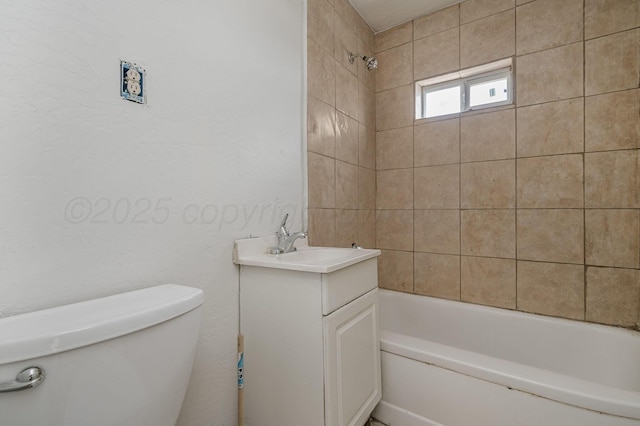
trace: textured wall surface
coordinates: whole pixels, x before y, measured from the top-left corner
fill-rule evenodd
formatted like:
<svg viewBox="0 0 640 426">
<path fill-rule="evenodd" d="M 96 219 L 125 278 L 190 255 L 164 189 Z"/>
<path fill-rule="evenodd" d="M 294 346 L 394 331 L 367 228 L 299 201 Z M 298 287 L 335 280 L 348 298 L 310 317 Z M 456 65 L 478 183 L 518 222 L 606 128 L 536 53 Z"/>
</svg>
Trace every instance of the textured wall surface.
<svg viewBox="0 0 640 426">
<path fill-rule="evenodd" d="M 305 9 L 303 0 L 189 2 L 102 2 L 25 0 L 0 2 L 0 317 L 163 283 L 176 283 L 203 288 L 206 300 L 196 366 L 179 425 L 236 425 L 236 336 L 238 329 L 238 270 L 231 260 L 232 240 L 250 235 L 266 235 L 277 229 L 283 209 L 292 213 L 291 228 L 301 228 L 303 204 L 302 159 L 303 62 Z M 119 59 L 135 62 L 147 69 L 148 102 L 144 107 L 119 98 Z"/>
</svg>

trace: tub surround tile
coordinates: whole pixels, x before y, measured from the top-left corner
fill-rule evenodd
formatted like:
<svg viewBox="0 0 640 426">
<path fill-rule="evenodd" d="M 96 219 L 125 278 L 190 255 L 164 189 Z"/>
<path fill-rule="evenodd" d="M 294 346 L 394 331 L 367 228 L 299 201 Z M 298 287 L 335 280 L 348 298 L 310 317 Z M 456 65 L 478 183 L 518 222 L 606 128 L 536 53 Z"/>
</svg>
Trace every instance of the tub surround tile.
<svg viewBox="0 0 640 426">
<path fill-rule="evenodd" d="M 358 39 L 351 24 L 346 22 L 338 13 L 334 13 L 334 52 L 335 58 L 338 64 L 353 74 L 357 76 L 357 63 L 350 64 L 348 56 L 350 52 L 357 52 L 358 47 L 357 40 Z"/>
<path fill-rule="evenodd" d="M 307 39 L 307 51 L 307 91 L 309 97 L 314 97 L 332 106 L 335 106 L 336 84 L 336 63 L 332 54 L 324 49 L 311 39 Z"/>
<path fill-rule="evenodd" d="M 377 210 L 376 215 L 376 248 L 409 251 L 413 250 L 414 243 L 413 211 L 409 210 Z"/>
<path fill-rule="evenodd" d="M 414 51 L 414 80 L 418 80 L 456 70 L 458 70 L 460 65 L 459 44 L 459 32 L 458 28 L 454 28 L 417 40 L 413 43 Z"/>
<path fill-rule="evenodd" d="M 400 169 L 377 171 L 377 182 L 376 205 L 378 209 L 412 209 L 414 204 L 413 197 L 413 169 Z"/>
<path fill-rule="evenodd" d="M 325 0 L 308 0 L 307 37 L 315 41 L 320 47 L 326 50 L 333 55 L 334 43 L 334 14 L 332 6 Z"/>
<path fill-rule="evenodd" d="M 461 161 L 464 162 L 494 160 L 515 158 L 516 145 L 515 109 L 511 109 L 502 111 L 480 114 L 460 119 L 460 143 Z"/>
<path fill-rule="evenodd" d="M 637 327 L 638 323 L 640 292 L 640 271 L 629 269 L 608 268 L 588 267 L 586 278 L 587 285 L 586 302 L 586 320 L 610 325 L 630 327 Z"/>
<path fill-rule="evenodd" d="M 461 182 L 461 194 L 460 201 L 462 209 L 486 209 L 515 208 L 515 160 L 503 160 L 501 161 L 493 161 L 463 164 L 460 166 Z"/>
<path fill-rule="evenodd" d="M 336 247 L 351 247 L 352 243 L 358 241 L 358 211 L 354 210 L 336 209 Z"/>
<path fill-rule="evenodd" d="M 413 140 L 413 159 L 415 167 L 438 165 L 454 164 L 460 162 L 460 120 L 456 118 L 426 123 L 414 127 Z"/>
<path fill-rule="evenodd" d="M 358 209 L 358 166 L 340 161 L 336 161 L 336 189 L 335 193 L 336 201 L 336 208 L 341 209 Z"/>
<path fill-rule="evenodd" d="M 335 129 L 335 155 L 336 159 L 356 165 L 358 164 L 358 145 L 359 141 L 358 134 L 358 122 L 352 118 L 338 111 L 336 112 Z"/>
<path fill-rule="evenodd" d="M 515 0 L 468 0 L 460 3 L 460 23 L 462 24 L 480 19 L 503 11 L 515 7 Z"/>
<path fill-rule="evenodd" d="M 517 309 L 522 311 L 580 320 L 584 320 L 585 313 L 584 294 L 584 266 L 566 264 L 517 261 Z"/>
<path fill-rule="evenodd" d="M 414 255 L 414 292 L 418 294 L 456 300 L 460 300 L 460 256 L 436 254 L 420 253 L 416 252 Z"/>
<path fill-rule="evenodd" d="M 413 139 L 414 127 L 405 127 L 402 128 L 379 132 L 376 135 L 376 168 L 379 170 L 403 168 L 411 168 L 413 165 Z"/>
<path fill-rule="evenodd" d="M 414 251 L 447 254 L 460 254 L 460 214 L 459 210 L 414 210 Z"/>
<path fill-rule="evenodd" d="M 374 91 L 366 86 L 362 81 L 358 81 L 358 121 L 370 129 L 375 129 L 375 122 L 376 96 Z"/>
<path fill-rule="evenodd" d="M 358 210 L 357 216 L 358 224 L 357 222 L 358 230 L 357 238 L 356 242 L 363 247 L 368 248 L 376 248 L 376 215 L 375 210 Z"/>
<path fill-rule="evenodd" d="M 517 108 L 517 157 L 525 157 L 582 152 L 584 148 L 584 142 L 583 131 L 585 123 L 584 114 L 585 114 L 583 97 L 567 100 Z"/>
<path fill-rule="evenodd" d="M 517 259 L 580 264 L 584 263 L 584 213 L 582 209 L 569 210 L 565 209 L 537 209 L 533 210 L 518 210 L 517 219 Z"/>
<path fill-rule="evenodd" d="M 428 14 L 413 21 L 413 36 L 414 40 L 420 39 L 446 30 L 458 27 L 459 23 L 460 8 L 457 4 L 441 10 Z"/>
<path fill-rule="evenodd" d="M 516 260 L 504 259 L 461 256 L 461 301 L 480 304 L 509 309 L 516 309 Z"/>
<path fill-rule="evenodd" d="M 414 292 L 414 275 L 413 252 L 404 251 L 382 250 L 382 254 L 378 259 L 378 267 L 379 287 L 404 292 Z"/>
<path fill-rule="evenodd" d="M 460 165 L 450 165 L 414 168 L 414 208 L 419 209 L 458 209 L 460 205 L 459 202 L 459 183 Z"/>
<path fill-rule="evenodd" d="M 621 31 L 640 26 L 640 3 L 636 0 L 585 0 L 585 38 L 589 39 L 602 36 Z"/>
<path fill-rule="evenodd" d="M 515 210 L 510 209 L 506 210 L 461 210 L 461 253 L 464 255 L 494 257 L 505 258 L 515 258 L 516 254 L 516 219 Z"/>
<path fill-rule="evenodd" d="M 357 68 L 357 75 L 359 80 L 370 90 L 375 91 L 376 81 L 376 75 L 377 71 L 373 72 L 368 69 L 365 61 L 355 61 Z M 361 53 L 365 56 L 369 57 L 374 56 L 373 48 L 366 43 L 361 40 L 363 39 L 358 38 L 358 48 L 357 52 L 351 52 L 354 53 Z"/>
<path fill-rule="evenodd" d="M 358 80 L 356 76 L 336 62 L 336 84 L 335 105 L 337 110 L 357 120 L 358 118 Z"/>
<path fill-rule="evenodd" d="M 461 26 L 460 29 L 460 67 L 465 68 L 512 56 L 515 52 L 515 10 L 511 9 L 503 12 L 480 19 Z"/>
<path fill-rule="evenodd" d="M 615 151 L 591 153 L 585 154 L 585 207 L 590 208 L 636 208 L 640 207 L 638 175 L 638 150 L 628 150 L 624 151 Z"/>
<path fill-rule="evenodd" d="M 627 149 L 638 148 L 638 142 L 640 138 L 640 90 L 629 90 L 589 97 L 585 98 L 585 151 L 597 151 Z"/>
<path fill-rule="evenodd" d="M 638 241 L 640 234 L 640 215 L 638 209 L 626 209 L 622 210 L 614 209 L 587 209 L 585 213 L 586 245 L 586 261 L 588 265 L 609 266 L 627 268 L 640 268 L 640 252 Z"/>
<path fill-rule="evenodd" d="M 411 44 L 407 43 L 399 46 L 379 53 L 377 57 L 379 65 L 376 71 L 376 92 L 414 83 L 413 82 L 413 49 Z"/>
<path fill-rule="evenodd" d="M 516 16 L 517 36 L 516 34 L 517 54 L 521 55 L 581 41 L 583 36 L 583 0 L 539 0 L 517 8 Z"/>
<path fill-rule="evenodd" d="M 376 165 L 376 133 L 374 127 L 366 127 L 359 123 L 358 140 L 358 157 L 359 165 L 371 169 L 375 169 Z"/>
<path fill-rule="evenodd" d="M 336 171 L 335 160 L 324 156 L 309 152 L 307 161 L 308 165 L 308 180 L 309 208 L 335 208 L 336 205 L 335 178 Z"/>
<path fill-rule="evenodd" d="M 336 245 L 336 209 L 309 209 L 308 212 L 309 225 L 308 223 L 309 244 L 313 246 L 325 246 L 332 247 Z"/>
<path fill-rule="evenodd" d="M 516 62 L 516 99 L 518 106 L 523 106 L 578 97 L 583 95 L 583 42 L 572 44 L 517 57 Z"/>
<path fill-rule="evenodd" d="M 404 24 L 382 32 L 375 35 L 375 52 L 378 53 L 383 51 L 400 45 L 412 41 L 413 35 L 413 22 L 408 22 Z"/>
<path fill-rule="evenodd" d="M 335 108 L 310 96 L 308 100 L 307 129 L 307 146 L 308 150 L 326 156 L 335 158 L 336 138 L 335 132 L 336 124 L 336 113 Z"/>
<path fill-rule="evenodd" d="M 587 41 L 585 45 L 585 87 L 586 95 L 592 95 L 621 90 L 638 88 L 640 77 L 640 29 L 635 29 Z"/>
<path fill-rule="evenodd" d="M 376 208 L 376 171 L 362 167 L 358 167 L 358 208 L 365 210 L 372 210 Z"/>
<path fill-rule="evenodd" d="M 583 159 L 581 154 L 570 154 L 545 157 L 518 159 L 517 186 L 518 208 L 583 208 Z"/>
<path fill-rule="evenodd" d="M 376 100 L 376 130 L 380 131 L 403 127 L 407 127 L 413 125 L 414 117 L 414 109 L 413 84 L 381 92 L 375 94 Z"/>
</svg>

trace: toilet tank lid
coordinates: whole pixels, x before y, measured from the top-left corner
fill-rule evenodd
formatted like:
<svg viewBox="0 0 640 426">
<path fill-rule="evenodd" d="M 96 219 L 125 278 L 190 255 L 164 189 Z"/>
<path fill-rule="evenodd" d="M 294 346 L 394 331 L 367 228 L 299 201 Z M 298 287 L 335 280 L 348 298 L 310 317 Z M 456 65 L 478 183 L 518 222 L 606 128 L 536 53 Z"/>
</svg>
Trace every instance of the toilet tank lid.
<svg viewBox="0 0 640 426">
<path fill-rule="evenodd" d="M 0 364 L 26 360 L 78 348 L 135 332 L 179 316 L 199 307 L 204 301 L 202 290 L 179 285 L 167 284 L 149 288 L 23 314 L 0 319 Z"/>
</svg>

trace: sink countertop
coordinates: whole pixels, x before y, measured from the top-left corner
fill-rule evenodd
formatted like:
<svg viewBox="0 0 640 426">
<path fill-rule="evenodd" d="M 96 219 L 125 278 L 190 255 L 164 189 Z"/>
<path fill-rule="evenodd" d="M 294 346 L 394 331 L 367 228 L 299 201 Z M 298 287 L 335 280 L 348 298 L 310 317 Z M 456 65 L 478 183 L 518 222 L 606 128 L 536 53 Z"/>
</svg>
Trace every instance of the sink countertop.
<svg viewBox="0 0 640 426">
<path fill-rule="evenodd" d="M 308 247 L 306 239 L 297 240 L 295 244 L 296 251 L 289 253 L 274 255 L 267 253 L 268 249 L 277 244 L 277 237 L 273 236 L 245 239 L 234 241 L 233 260 L 235 264 L 308 272 L 323 273 L 330 273 L 369 259 L 379 256 L 382 251 L 375 249 L 361 249 L 330 247 Z"/>
</svg>

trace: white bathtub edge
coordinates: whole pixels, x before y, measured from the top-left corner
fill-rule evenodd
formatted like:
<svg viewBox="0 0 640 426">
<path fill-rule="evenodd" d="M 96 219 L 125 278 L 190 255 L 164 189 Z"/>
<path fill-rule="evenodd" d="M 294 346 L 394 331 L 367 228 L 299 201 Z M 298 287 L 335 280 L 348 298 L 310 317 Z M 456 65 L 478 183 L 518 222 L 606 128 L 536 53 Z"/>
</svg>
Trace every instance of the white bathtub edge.
<svg viewBox="0 0 640 426">
<path fill-rule="evenodd" d="M 372 415 L 375 419 L 381 419 L 390 425 L 417 426 L 445 426 L 441 424 L 425 418 L 417 414 L 385 401 L 381 401 L 376 407 Z"/>
</svg>

